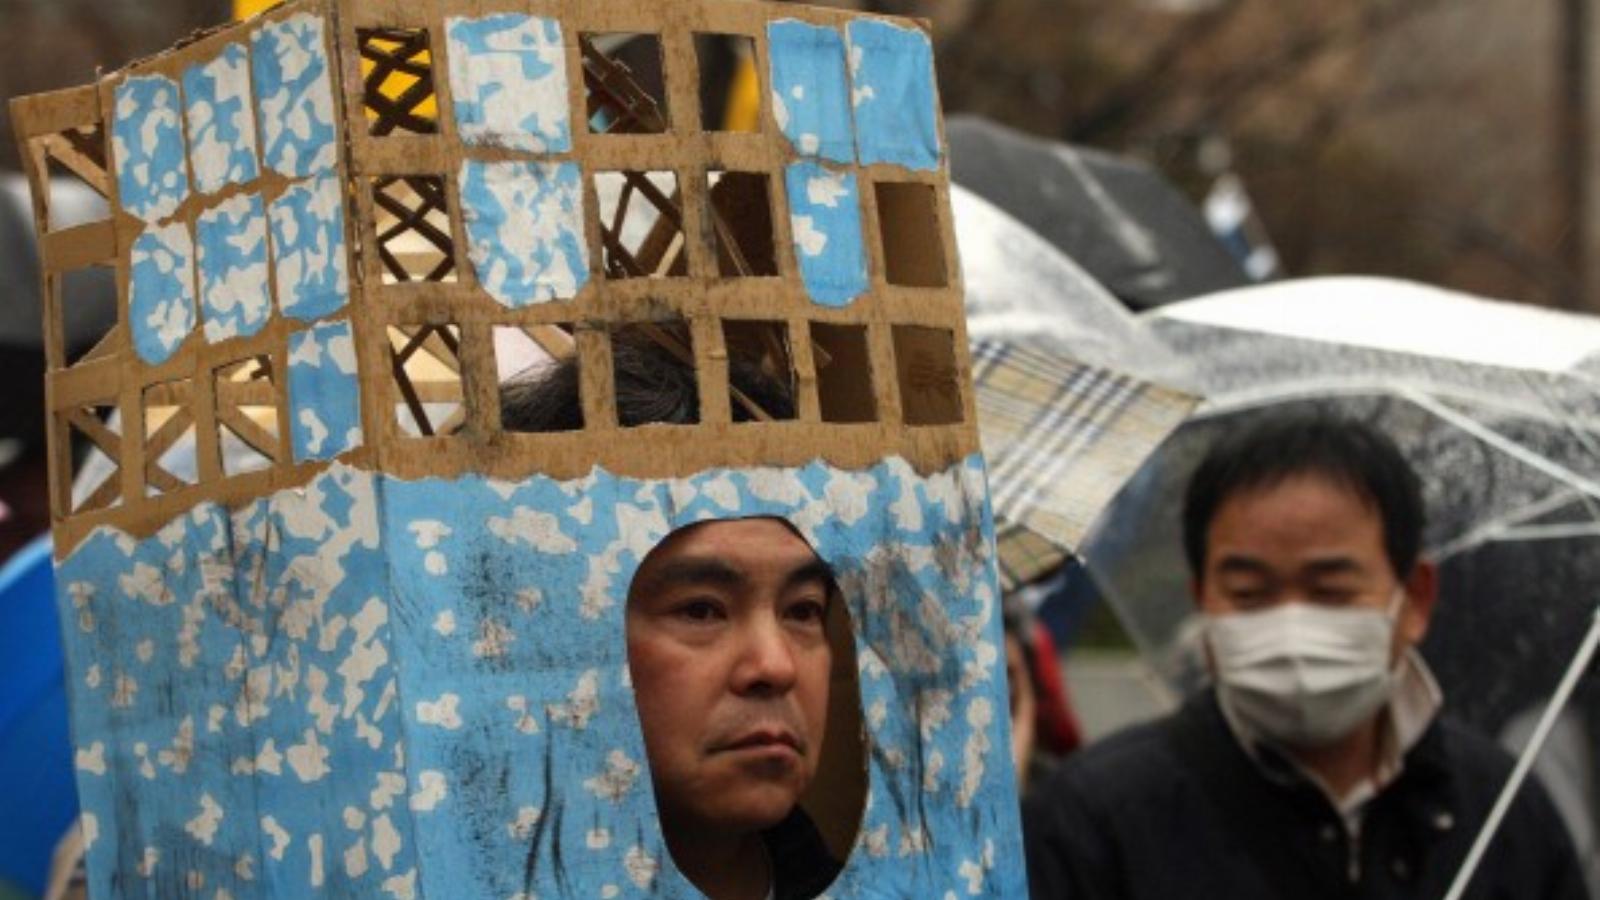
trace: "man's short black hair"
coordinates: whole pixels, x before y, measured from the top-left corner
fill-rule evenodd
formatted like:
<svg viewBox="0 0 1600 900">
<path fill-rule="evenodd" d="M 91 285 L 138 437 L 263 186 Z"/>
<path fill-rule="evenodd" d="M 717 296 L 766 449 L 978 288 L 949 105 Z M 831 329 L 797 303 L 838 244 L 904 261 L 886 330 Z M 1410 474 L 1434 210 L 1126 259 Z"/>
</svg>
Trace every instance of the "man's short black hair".
<svg viewBox="0 0 1600 900">
<path fill-rule="evenodd" d="M 619 425 L 633 427 L 650 423 L 687 424 L 698 422 L 700 403 L 695 371 L 658 343 L 641 335 L 613 340 L 614 394 Z M 508 431 L 539 432 L 578 430 L 583 426 L 577 360 L 570 359 L 511 377 L 501 388 L 502 428 Z M 744 355 L 729 353 L 729 383 L 774 419 L 793 419 L 794 403 L 790 388 L 765 372 L 759 362 Z M 733 402 L 733 422 L 753 421 L 754 417 L 740 402 Z"/>
<path fill-rule="evenodd" d="M 1203 577 L 1209 525 L 1224 502 L 1236 494 L 1272 487 L 1292 477 L 1312 474 L 1355 492 L 1379 513 L 1386 554 L 1397 577 L 1407 577 L 1418 559 L 1425 516 L 1419 479 L 1392 440 L 1381 431 L 1364 422 L 1323 411 L 1272 416 L 1225 434 L 1213 445 L 1190 479 L 1183 508 L 1184 547 L 1193 576 Z"/>
</svg>

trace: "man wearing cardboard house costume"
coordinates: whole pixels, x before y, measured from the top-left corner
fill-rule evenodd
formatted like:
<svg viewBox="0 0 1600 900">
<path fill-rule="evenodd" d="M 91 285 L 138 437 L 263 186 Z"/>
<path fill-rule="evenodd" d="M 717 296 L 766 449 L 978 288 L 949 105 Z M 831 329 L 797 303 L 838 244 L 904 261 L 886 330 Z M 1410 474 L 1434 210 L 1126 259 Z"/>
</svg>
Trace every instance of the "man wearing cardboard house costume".
<svg viewBox="0 0 1600 900">
<path fill-rule="evenodd" d="M 1022 896 L 988 514 L 976 435 L 929 43 L 918 25 L 766 3 L 516 4 L 489 14 L 479 5 L 294 2 L 78 89 L 14 102 L 13 115 L 35 187 L 45 271 L 57 561 L 92 896 L 695 896 L 666 848 L 629 673 L 625 616 L 640 563 L 669 534 L 703 520 L 785 520 L 836 576 L 856 666 L 832 678 L 835 699 L 857 673 L 867 778 L 859 828 L 846 820 L 831 897 Z M 615 347 L 643 339 L 691 368 L 699 390 L 694 424 L 623 426 L 617 412 Z M 750 48 L 766 90 L 757 132 L 717 132 L 698 114 L 696 34 L 728 35 Z M 501 427 L 500 374 L 545 359 L 576 360 L 580 418 L 562 431 L 519 433 Z M 93 353 L 69 363 L 59 351 L 59 279 L 99 263 L 118 269 L 120 322 Z M 108 220 L 63 230 L 50 221 L 46 174 L 73 172 L 108 195 Z M 665 78 L 655 97 L 606 56 L 620 33 L 658 46 Z M 794 388 L 793 418 L 767 410 L 727 375 L 738 356 Z M 822 829 L 851 779 L 825 759 L 808 805 Z M 74 434 L 115 464 L 112 476 L 72 492 Z"/>
</svg>

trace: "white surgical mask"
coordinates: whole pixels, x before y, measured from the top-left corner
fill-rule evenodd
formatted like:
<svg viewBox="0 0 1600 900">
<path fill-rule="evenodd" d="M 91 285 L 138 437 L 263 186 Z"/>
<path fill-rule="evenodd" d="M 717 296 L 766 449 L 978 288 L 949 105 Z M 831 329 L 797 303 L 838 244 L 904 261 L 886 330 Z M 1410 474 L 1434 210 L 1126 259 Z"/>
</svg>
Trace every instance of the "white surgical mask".
<svg viewBox="0 0 1600 900">
<path fill-rule="evenodd" d="M 1299 602 L 1283 603 L 1264 610 L 1208 616 L 1207 633 L 1220 702 L 1242 725 L 1270 741 L 1290 747 L 1322 747 L 1346 735 L 1379 710 L 1391 696 L 1393 681 L 1390 660 L 1396 614 L 1404 592 L 1398 589 L 1388 611 L 1366 607 L 1331 607 Z"/>
</svg>

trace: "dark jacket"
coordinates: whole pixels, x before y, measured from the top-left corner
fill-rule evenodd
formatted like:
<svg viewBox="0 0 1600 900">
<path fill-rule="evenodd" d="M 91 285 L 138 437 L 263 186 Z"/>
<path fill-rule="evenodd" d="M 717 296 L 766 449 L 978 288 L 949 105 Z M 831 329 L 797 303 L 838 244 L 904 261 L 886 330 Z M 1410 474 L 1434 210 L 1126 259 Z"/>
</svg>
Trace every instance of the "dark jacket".
<svg viewBox="0 0 1600 900">
<path fill-rule="evenodd" d="M 841 871 L 841 864 L 833 858 L 820 834 L 807 814 L 798 805 L 783 821 L 761 834 L 770 857 L 773 871 L 773 900 L 810 900 L 825 891 Z"/>
<path fill-rule="evenodd" d="M 1031 893 L 1034 900 L 1188 900 L 1333 900 L 1337 898 L 1443 898 L 1513 764 L 1493 743 L 1448 722 L 1436 721 L 1406 756 L 1403 773 L 1368 804 L 1354 852 L 1337 811 L 1318 788 L 1287 770 L 1270 778 L 1236 741 L 1209 691 L 1165 719 L 1124 731 L 1075 755 L 1025 802 L 1023 817 Z M 1519 793 L 1465 896 L 1474 900 L 1578 900 L 1587 896 L 1569 835 L 1542 786 L 1530 778 Z"/>
</svg>

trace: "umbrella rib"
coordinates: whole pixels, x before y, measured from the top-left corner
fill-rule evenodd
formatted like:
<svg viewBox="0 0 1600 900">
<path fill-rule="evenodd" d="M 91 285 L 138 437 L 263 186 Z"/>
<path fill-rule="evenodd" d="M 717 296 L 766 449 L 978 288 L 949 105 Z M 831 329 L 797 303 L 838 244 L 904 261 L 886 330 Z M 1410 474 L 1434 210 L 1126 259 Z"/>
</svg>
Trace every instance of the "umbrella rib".
<svg viewBox="0 0 1600 900">
<path fill-rule="evenodd" d="M 1453 424 L 1492 447 L 1549 476 L 1576 489 L 1591 498 L 1600 499 L 1600 484 L 1510 439 L 1477 421 L 1446 406 L 1421 393 L 1408 388 L 1401 388 L 1400 394 L 1423 409 Z"/>
</svg>

